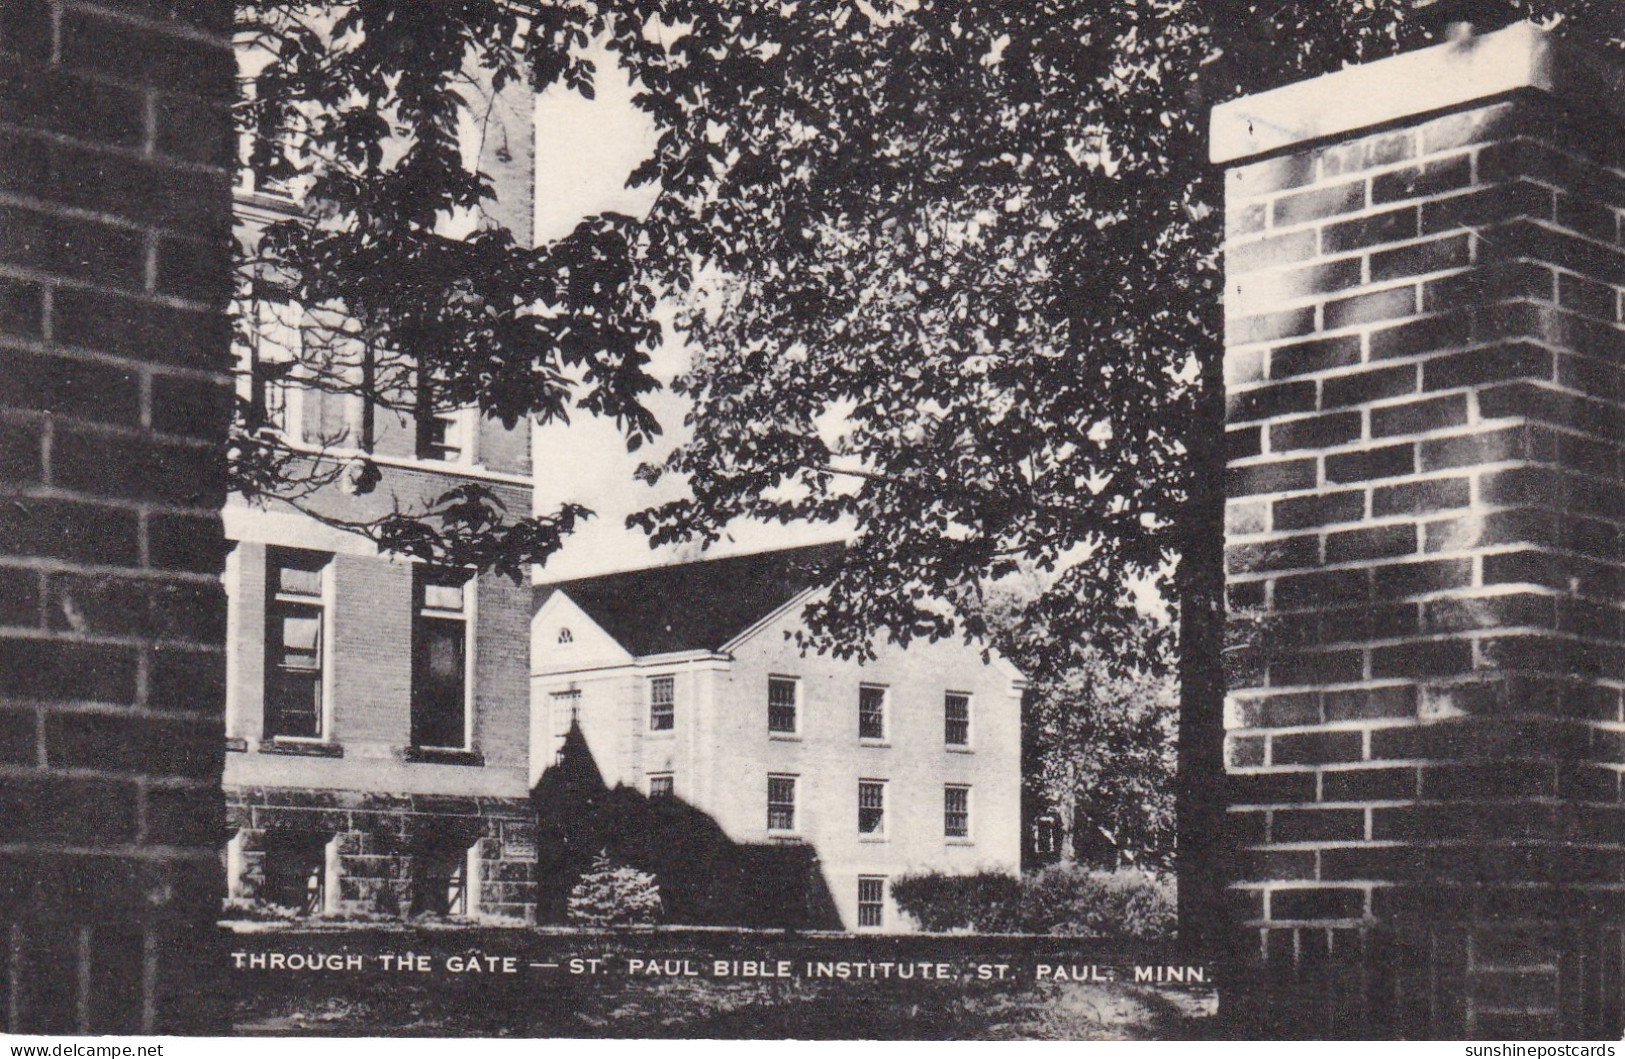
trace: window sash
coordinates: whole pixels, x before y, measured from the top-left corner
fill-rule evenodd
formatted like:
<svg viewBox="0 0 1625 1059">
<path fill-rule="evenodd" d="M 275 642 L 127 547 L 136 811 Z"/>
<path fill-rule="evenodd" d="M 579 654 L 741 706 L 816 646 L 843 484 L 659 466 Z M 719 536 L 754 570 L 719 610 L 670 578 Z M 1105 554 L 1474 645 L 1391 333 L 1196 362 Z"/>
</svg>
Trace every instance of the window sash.
<svg viewBox="0 0 1625 1059">
<path fill-rule="evenodd" d="M 270 580 L 272 595 L 277 598 L 310 599 L 322 599 L 322 576 L 327 564 L 325 557 L 277 557 L 272 559 Z"/>
<path fill-rule="evenodd" d="M 944 698 L 945 744 L 959 746 L 968 745 L 970 721 L 970 696 L 958 693 L 948 693 Z"/>
<path fill-rule="evenodd" d="M 771 831 L 793 831 L 795 824 L 795 805 L 796 781 L 795 777 L 779 776 L 769 776 L 767 798 L 767 828 Z"/>
<path fill-rule="evenodd" d="M 859 690 L 859 739 L 885 739 L 885 721 L 886 689 L 878 687 L 861 686 Z"/>
<path fill-rule="evenodd" d="M 450 614 L 461 614 L 465 611 L 467 582 L 463 581 L 448 583 L 425 580 L 422 586 L 422 607 L 426 610 L 446 612 Z"/>
<path fill-rule="evenodd" d="M 462 748 L 466 742 L 467 657 L 466 653 L 467 623 L 460 618 L 452 619 L 419 614 L 414 633 L 414 672 L 411 716 L 413 745 L 419 747 Z"/>
<path fill-rule="evenodd" d="M 320 738 L 322 734 L 323 706 L 323 609 L 319 604 L 291 603 L 275 600 L 267 605 L 265 691 L 264 705 L 266 733 L 269 737 Z"/>
<path fill-rule="evenodd" d="M 878 835 L 884 833 L 885 817 L 885 783 L 878 781 L 860 781 L 858 795 L 858 829 L 860 834 Z"/>
<path fill-rule="evenodd" d="M 944 832 L 946 837 L 969 837 L 969 804 L 970 788 L 963 786 L 950 786 L 944 788 Z"/>
<path fill-rule="evenodd" d="M 797 730 L 798 696 L 798 681 L 785 678 L 770 678 L 768 689 L 768 727 L 770 732 L 793 733 Z"/>
<path fill-rule="evenodd" d="M 651 775 L 649 781 L 649 796 L 650 800 L 673 797 L 674 792 L 674 778 L 671 774 Z"/>
<path fill-rule="evenodd" d="M 672 730 L 674 726 L 674 678 L 669 676 L 650 678 L 650 729 L 656 731 Z"/>
<path fill-rule="evenodd" d="M 885 877 L 860 876 L 858 880 L 858 927 L 878 927 L 883 926 Z"/>
</svg>

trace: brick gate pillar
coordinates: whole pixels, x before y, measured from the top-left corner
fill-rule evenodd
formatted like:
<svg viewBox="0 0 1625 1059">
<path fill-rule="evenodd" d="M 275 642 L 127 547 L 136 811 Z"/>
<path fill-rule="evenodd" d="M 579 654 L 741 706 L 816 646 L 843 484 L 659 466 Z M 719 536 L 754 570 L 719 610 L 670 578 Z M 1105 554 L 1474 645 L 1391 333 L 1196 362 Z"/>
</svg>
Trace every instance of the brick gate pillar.
<svg viewBox="0 0 1625 1059">
<path fill-rule="evenodd" d="M 1231 687 L 1226 709 L 1232 895 L 1241 949 L 1231 1010 L 1269 1022 L 1273 1032 L 1500 1037 L 1621 1033 L 1624 808 L 1621 804 L 1625 485 L 1625 333 L 1621 329 L 1625 163 L 1621 69 L 1525 25 L 1405 55 L 1229 103 L 1213 113 L 1213 157 L 1227 168 L 1228 594 L 1233 630 Z"/>
<path fill-rule="evenodd" d="M 230 285 L 231 174 L 236 155 L 229 110 L 235 92 L 230 2 L 99 3 L 76 0 L 0 0 L 0 1033 L 199 1033 L 223 1029 L 224 950 L 216 929 L 221 897 L 224 600 L 220 584 L 224 453 L 231 403 L 229 331 L 223 307 Z"/>
</svg>

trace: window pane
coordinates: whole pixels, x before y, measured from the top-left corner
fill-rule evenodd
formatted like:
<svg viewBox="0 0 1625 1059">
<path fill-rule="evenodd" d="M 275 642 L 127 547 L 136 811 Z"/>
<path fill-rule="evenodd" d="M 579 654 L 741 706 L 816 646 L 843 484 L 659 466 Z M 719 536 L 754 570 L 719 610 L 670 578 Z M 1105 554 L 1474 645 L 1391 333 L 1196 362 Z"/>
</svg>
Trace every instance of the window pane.
<svg viewBox="0 0 1625 1059">
<path fill-rule="evenodd" d="M 968 745 L 970 713 L 970 701 L 969 696 L 957 693 L 950 693 L 945 696 L 945 742 L 950 745 Z"/>
<path fill-rule="evenodd" d="M 771 732 L 796 732 L 797 692 L 797 682 L 791 679 L 777 678 L 770 678 L 768 693 L 768 727 Z"/>
<path fill-rule="evenodd" d="M 884 713 L 886 693 L 884 688 L 864 686 L 859 688 L 859 736 L 863 739 L 883 739 L 885 734 L 885 722 Z"/>
<path fill-rule="evenodd" d="M 795 777 L 771 776 L 768 779 L 768 830 L 793 830 L 795 823 Z"/>
<path fill-rule="evenodd" d="M 650 679 L 650 730 L 671 730 L 674 726 L 674 678 L 670 676 L 661 676 Z"/>
<path fill-rule="evenodd" d="M 859 833 L 864 834 L 878 834 L 883 831 L 884 817 L 884 783 L 872 781 L 859 781 Z"/>
<path fill-rule="evenodd" d="M 858 927 L 878 927 L 883 926 L 885 877 L 862 876 L 858 881 Z"/>
<path fill-rule="evenodd" d="M 321 596 L 321 572 L 325 563 L 316 557 L 278 560 L 273 577 L 273 591 L 282 595 Z"/>
<path fill-rule="evenodd" d="M 321 647 L 322 611 L 317 607 L 271 602 L 267 609 L 265 656 L 265 731 L 269 738 L 284 736 L 315 739 L 321 735 L 322 696 Z"/>
<path fill-rule="evenodd" d="M 281 634 L 280 643 L 285 665 L 315 668 L 319 651 L 321 623 L 319 614 L 302 613 L 285 613 L 281 618 Z"/>
<path fill-rule="evenodd" d="M 464 720 L 466 675 L 465 652 L 466 625 L 463 621 L 427 618 L 419 615 L 415 631 L 415 656 L 412 713 L 412 739 L 415 746 L 462 747 L 466 740 Z"/>
<path fill-rule="evenodd" d="M 969 788 L 961 786 L 947 786 L 944 790 L 944 827 L 946 837 L 968 837 L 968 816 Z"/>
<path fill-rule="evenodd" d="M 454 462 L 460 461 L 466 447 L 463 415 L 456 411 L 433 412 L 421 425 L 419 457 Z"/>
<path fill-rule="evenodd" d="M 430 609 L 459 612 L 463 610 L 465 597 L 465 585 L 460 583 L 454 585 L 446 584 L 425 583 L 423 605 Z"/>
</svg>

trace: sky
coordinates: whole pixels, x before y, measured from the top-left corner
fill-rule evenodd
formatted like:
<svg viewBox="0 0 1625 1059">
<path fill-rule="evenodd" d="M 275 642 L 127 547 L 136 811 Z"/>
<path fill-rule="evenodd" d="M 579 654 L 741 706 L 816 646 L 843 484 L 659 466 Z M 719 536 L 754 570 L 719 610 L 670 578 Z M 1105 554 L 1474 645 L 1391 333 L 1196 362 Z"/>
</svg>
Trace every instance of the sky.
<svg viewBox="0 0 1625 1059">
<path fill-rule="evenodd" d="M 700 557 L 695 546 L 674 546 L 652 551 L 643 532 L 624 528 L 627 514 L 681 495 L 682 483 L 665 481 L 652 488 L 632 477 L 640 462 L 658 462 L 680 438 L 687 401 L 667 391 L 653 395 L 647 403 L 667 433 L 658 443 L 629 455 L 614 423 L 583 415 L 567 425 L 536 427 L 533 436 L 537 512 L 551 511 L 563 502 L 581 503 L 597 515 L 569 537 L 567 544 L 536 576 L 545 582 Z M 610 210 L 641 216 L 652 202 L 653 188 L 627 189 L 624 182 L 634 167 L 653 150 L 655 139 L 651 123 L 632 106 L 633 89 L 608 55 L 599 57 L 595 100 L 589 101 L 557 85 L 540 96 L 537 105 L 536 238 L 547 241 L 565 235 L 584 217 Z M 839 534 L 827 526 L 801 528 L 744 524 L 731 527 L 729 535 L 704 554 L 720 556 L 834 539 Z M 670 337 L 652 364 L 652 374 L 669 384 L 688 364 L 687 351 Z M 670 315 L 662 314 L 670 336 Z"/>
</svg>

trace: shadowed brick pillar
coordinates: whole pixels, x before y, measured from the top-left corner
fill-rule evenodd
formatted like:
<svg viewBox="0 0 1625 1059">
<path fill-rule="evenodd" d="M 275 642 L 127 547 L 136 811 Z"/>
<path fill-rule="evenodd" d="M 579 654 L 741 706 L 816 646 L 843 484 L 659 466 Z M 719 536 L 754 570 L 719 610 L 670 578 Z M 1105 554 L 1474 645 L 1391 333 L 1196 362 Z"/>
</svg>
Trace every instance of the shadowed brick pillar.
<svg viewBox="0 0 1625 1059">
<path fill-rule="evenodd" d="M 1229 103 L 1214 113 L 1214 158 L 1227 168 L 1228 599 L 1238 636 L 1226 714 L 1232 897 L 1241 928 L 1232 1010 L 1273 1022 L 1275 1031 L 1423 1036 L 1620 1035 L 1624 727 L 1621 723 L 1625 393 L 1620 305 L 1625 276 L 1620 219 L 1625 200 L 1620 69 L 1522 25 Z"/>
<path fill-rule="evenodd" d="M 223 1029 L 216 990 L 225 977 L 214 928 L 221 895 L 223 640 L 221 470 L 231 394 L 223 297 L 229 286 L 230 169 L 234 156 L 228 108 L 234 90 L 230 3 L 0 1 L 0 1032 L 199 1032 Z"/>
</svg>

